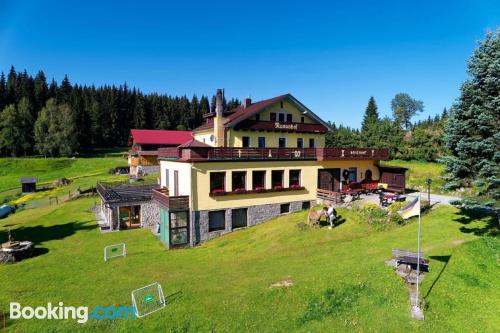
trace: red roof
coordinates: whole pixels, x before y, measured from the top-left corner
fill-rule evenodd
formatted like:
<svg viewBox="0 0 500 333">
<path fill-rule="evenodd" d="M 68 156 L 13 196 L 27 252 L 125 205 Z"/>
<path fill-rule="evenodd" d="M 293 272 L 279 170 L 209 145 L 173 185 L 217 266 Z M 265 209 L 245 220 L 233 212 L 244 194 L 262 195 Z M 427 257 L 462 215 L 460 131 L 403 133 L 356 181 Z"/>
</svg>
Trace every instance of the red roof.
<svg viewBox="0 0 500 333">
<path fill-rule="evenodd" d="M 151 144 L 174 145 L 179 145 L 184 143 L 192 139 L 192 135 L 190 131 L 166 130 L 151 130 L 135 129 L 131 129 L 131 136 L 133 143 L 138 144 Z"/>
<path fill-rule="evenodd" d="M 191 140 L 184 143 L 178 146 L 180 147 L 177 148 L 211 148 L 213 147 L 209 145 L 202 142 L 198 141 L 193 138 Z"/>
</svg>

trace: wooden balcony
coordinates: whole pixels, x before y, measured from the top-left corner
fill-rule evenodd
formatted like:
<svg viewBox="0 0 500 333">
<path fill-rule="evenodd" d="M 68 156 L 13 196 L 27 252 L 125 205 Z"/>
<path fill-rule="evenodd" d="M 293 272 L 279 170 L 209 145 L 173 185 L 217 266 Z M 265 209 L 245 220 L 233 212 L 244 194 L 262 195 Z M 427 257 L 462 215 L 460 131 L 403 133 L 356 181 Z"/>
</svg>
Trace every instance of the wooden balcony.
<svg viewBox="0 0 500 333">
<path fill-rule="evenodd" d="M 156 189 L 152 191 L 152 200 L 156 201 L 160 205 L 170 211 L 176 211 L 189 210 L 189 196 L 169 196 L 169 192 L 168 189 Z"/>
<path fill-rule="evenodd" d="M 389 158 L 389 150 L 386 148 L 248 148 L 226 147 L 222 148 L 210 147 L 193 147 L 191 148 L 163 148 L 158 151 L 160 158 L 169 160 L 190 161 L 238 161 L 261 160 L 316 160 L 320 161 L 331 160 L 385 160 Z"/>
</svg>

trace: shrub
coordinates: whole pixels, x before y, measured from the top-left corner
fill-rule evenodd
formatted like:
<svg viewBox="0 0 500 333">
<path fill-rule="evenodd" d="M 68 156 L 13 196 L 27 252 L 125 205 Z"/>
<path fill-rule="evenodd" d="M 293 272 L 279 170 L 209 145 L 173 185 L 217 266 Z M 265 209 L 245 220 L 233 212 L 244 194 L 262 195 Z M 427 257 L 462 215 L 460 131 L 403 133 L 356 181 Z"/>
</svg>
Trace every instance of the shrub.
<svg viewBox="0 0 500 333">
<path fill-rule="evenodd" d="M 399 209 L 400 210 L 408 204 L 405 202 L 396 202 L 389 205 L 388 210 L 388 218 L 389 222 L 401 225 L 403 225 L 407 222 L 398 214 Z"/>
</svg>

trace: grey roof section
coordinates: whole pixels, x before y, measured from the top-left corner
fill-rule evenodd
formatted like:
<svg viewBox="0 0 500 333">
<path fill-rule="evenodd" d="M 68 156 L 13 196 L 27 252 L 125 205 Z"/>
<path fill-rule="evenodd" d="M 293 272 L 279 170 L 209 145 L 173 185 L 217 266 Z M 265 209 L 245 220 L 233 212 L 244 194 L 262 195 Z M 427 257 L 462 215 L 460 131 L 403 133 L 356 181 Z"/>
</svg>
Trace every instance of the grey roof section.
<svg viewBox="0 0 500 333">
<path fill-rule="evenodd" d="M 113 186 L 98 184 L 97 188 L 98 192 L 106 204 L 107 203 L 132 202 L 146 201 L 150 201 L 152 194 L 152 190 L 159 187 L 159 185 L 135 185 L 121 184 Z"/>
<path fill-rule="evenodd" d="M 36 183 L 37 180 L 36 177 L 32 176 L 28 176 L 26 177 L 22 177 L 21 176 L 20 181 L 22 184 L 29 183 Z"/>
</svg>

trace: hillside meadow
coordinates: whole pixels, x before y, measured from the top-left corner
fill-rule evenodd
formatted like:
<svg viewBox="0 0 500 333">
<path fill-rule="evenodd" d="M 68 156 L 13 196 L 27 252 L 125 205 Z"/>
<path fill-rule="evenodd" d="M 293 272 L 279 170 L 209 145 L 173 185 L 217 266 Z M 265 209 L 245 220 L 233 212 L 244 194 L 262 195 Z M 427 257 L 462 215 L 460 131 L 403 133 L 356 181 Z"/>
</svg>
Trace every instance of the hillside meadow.
<svg viewBox="0 0 500 333">
<path fill-rule="evenodd" d="M 404 283 L 384 263 L 391 255 L 391 248 L 416 249 L 417 224 L 414 219 L 404 226 L 390 226 L 382 230 L 368 225 L 355 210 L 339 209 L 343 223 L 333 229 L 300 229 L 297 224 L 306 220 L 306 211 L 281 216 L 257 226 L 237 231 L 193 248 L 167 250 L 149 230 L 133 230 L 101 234 L 89 209 L 95 199 L 83 198 L 60 204 L 25 210 L 0 221 L 0 242 L 6 239 L 6 229 L 10 228 L 17 239 L 29 239 L 36 243 L 38 256 L 12 265 L 0 265 L 0 309 L 7 312 L 9 302 L 14 301 L 33 306 L 62 301 L 68 305 L 104 306 L 131 305 L 130 291 L 156 281 L 162 284 L 167 301 L 165 309 L 140 319 L 92 320 L 82 325 L 70 320 L 9 320 L 6 327 L 8 332 L 65 332 L 78 330 L 84 332 L 322 332 L 381 332 L 421 331 L 430 332 L 495 332 L 500 326 L 500 264 L 500 242 L 489 219 L 466 215 L 451 207 L 437 207 L 422 218 L 422 250 L 429 256 L 431 270 L 422 283 L 422 295 L 425 299 L 425 321 L 419 322 L 410 320 L 408 292 Z M 102 255 L 103 246 L 122 242 L 127 244 L 127 257 L 104 263 Z M 293 283 L 291 287 L 269 288 L 273 284 L 287 280 Z"/>
</svg>

